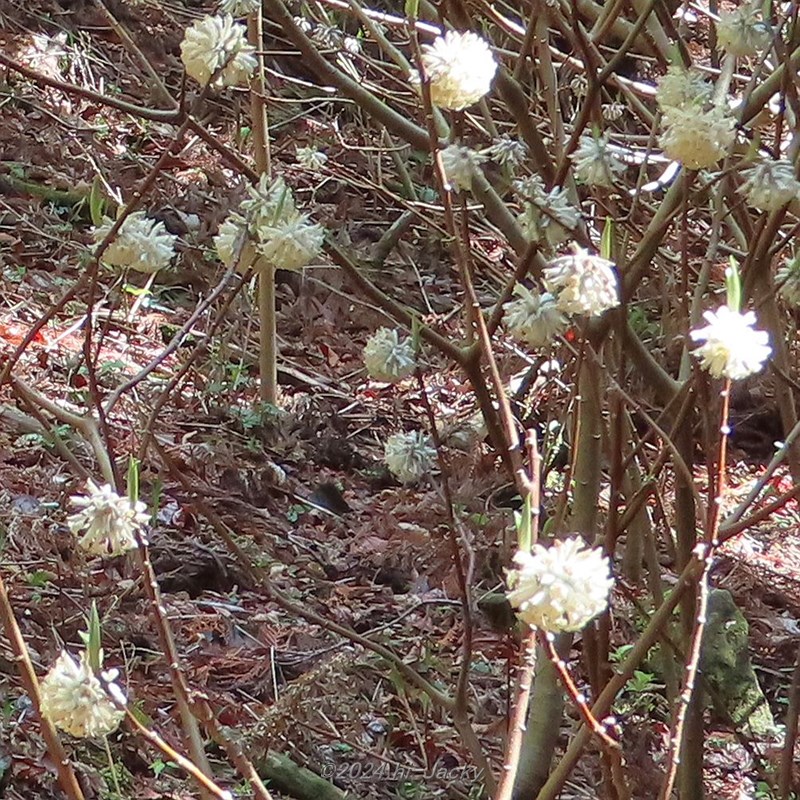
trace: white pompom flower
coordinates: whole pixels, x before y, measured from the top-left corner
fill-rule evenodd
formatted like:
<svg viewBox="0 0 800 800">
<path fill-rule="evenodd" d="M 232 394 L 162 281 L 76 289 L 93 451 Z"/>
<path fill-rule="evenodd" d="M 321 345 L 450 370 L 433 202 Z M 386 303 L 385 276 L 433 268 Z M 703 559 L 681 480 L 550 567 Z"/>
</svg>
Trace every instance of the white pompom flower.
<svg viewBox="0 0 800 800">
<path fill-rule="evenodd" d="M 703 107 L 712 100 L 713 86 L 707 81 L 701 73 L 693 69 L 688 70 L 681 66 L 669 66 L 665 75 L 659 78 L 656 93 L 656 100 L 662 112 L 686 106 Z"/>
<path fill-rule="evenodd" d="M 452 144 L 444 148 L 440 154 L 445 177 L 452 190 L 457 192 L 470 189 L 472 184 L 474 172 L 484 160 L 482 155 L 468 147 Z"/>
<path fill-rule="evenodd" d="M 245 216 L 250 224 L 255 228 L 263 224 L 269 224 L 284 214 L 289 214 L 295 210 L 294 195 L 281 176 L 271 181 L 264 172 L 260 177 L 258 184 L 247 186 L 248 197 L 240 205 L 241 213 Z"/>
<path fill-rule="evenodd" d="M 721 11 L 719 20 L 716 24 L 717 44 L 727 52 L 739 57 L 755 56 L 761 51 L 768 47 L 772 39 L 772 31 L 770 25 L 762 20 L 760 8 L 754 3 L 746 3 L 732 11 Z"/>
<path fill-rule="evenodd" d="M 136 532 L 143 533 L 143 529 L 149 520 L 145 504 L 141 502 L 131 503 L 129 498 L 120 496 L 107 484 L 100 487 L 90 479 L 87 482 L 87 495 L 74 496 L 70 498 L 72 505 L 80 510 L 67 518 L 67 524 L 74 535 L 84 534 L 79 539 L 80 546 L 90 554 L 109 557 L 119 555 L 137 547 Z"/>
<path fill-rule="evenodd" d="M 615 176 L 624 171 L 626 166 L 610 148 L 607 136 L 604 134 L 597 138 L 589 134 L 584 134 L 580 137 L 578 146 L 570 157 L 574 164 L 575 176 L 578 181 L 590 186 L 613 187 Z"/>
<path fill-rule="evenodd" d="M 310 222 L 309 216 L 295 210 L 283 215 L 273 223 L 260 225 L 256 230 L 258 241 L 255 248 L 267 262 L 276 268 L 288 270 L 298 270 L 310 264 L 320 253 L 324 240 L 324 229 L 320 224 Z"/>
<path fill-rule="evenodd" d="M 177 237 L 167 232 L 163 222 L 147 217 L 144 211 L 136 211 L 127 216 L 114 238 L 103 253 L 101 259 L 106 265 L 122 268 L 129 268 L 146 273 L 154 273 L 168 266 L 175 254 L 174 248 Z M 109 233 L 114 222 L 105 216 L 102 223 L 94 229 L 92 234 L 96 244 L 100 243 Z"/>
<path fill-rule="evenodd" d="M 413 431 L 408 433 L 402 432 L 390 436 L 385 444 L 384 457 L 385 462 L 390 471 L 402 482 L 409 483 L 418 480 L 431 469 L 436 455 L 435 449 L 431 446 L 429 438 L 422 431 Z"/>
<path fill-rule="evenodd" d="M 235 86 L 247 84 L 257 65 L 255 50 L 247 41 L 245 27 L 234 22 L 232 15 L 226 14 L 219 16 L 206 16 L 194 22 L 186 31 L 180 47 L 182 60 L 188 74 L 200 84 L 205 87 L 216 73 L 214 86 Z"/>
<path fill-rule="evenodd" d="M 742 172 L 742 176 L 746 179 L 739 189 L 745 196 L 749 205 L 765 211 L 775 211 L 800 196 L 800 183 L 795 179 L 793 163 L 786 159 L 773 160 L 766 160 L 754 167 Z"/>
<path fill-rule="evenodd" d="M 296 159 L 299 165 L 306 169 L 315 172 L 320 171 L 326 164 L 328 160 L 328 156 L 323 152 L 313 147 L 298 147 L 296 150 Z"/>
<path fill-rule="evenodd" d="M 238 267 L 242 272 L 253 265 L 255 269 L 270 268 L 297 270 L 309 265 L 321 251 L 324 240 L 324 229 L 321 225 L 311 222 L 308 216 L 297 211 L 291 190 L 280 177 L 271 182 L 263 174 L 257 185 L 248 187 L 248 198 L 241 203 L 238 210 L 231 213 L 222 224 L 214 242 L 221 260 L 228 266 L 232 264 L 237 252 L 241 252 Z"/>
<path fill-rule="evenodd" d="M 792 259 L 788 260 L 776 273 L 776 281 L 779 286 L 779 291 L 781 296 L 787 303 L 793 307 L 800 307 L 800 256 L 796 256 Z"/>
<path fill-rule="evenodd" d="M 219 7 L 219 11 L 224 14 L 228 14 L 238 18 L 245 17 L 258 10 L 261 6 L 261 0 L 222 0 Z"/>
<path fill-rule="evenodd" d="M 684 167 L 697 170 L 711 167 L 728 154 L 729 149 L 735 138 L 735 121 L 727 110 L 719 106 L 715 106 L 706 111 L 692 105 L 686 105 L 681 107 L 668 109 L 664 114 L 663 119 L 665 130 L 659 139 L 661 147 L 669 158 L 682 163 Z"/>
<path fill-rule="evenodd" d="M 493 140 L 492 145 L 482 151 L 482 154 L 501 166 L 505 166 L 511 169 L 519 167 L 526 160 L 528 153 L 527 145 L 522 141 L 505 135 Z"/>
<path fill-rule="evenodd" d="M 589 549 L 579 536 L 562 541 L 555 541 L 548 548 L 536 543 L 530 552 L 518 551 L 514 558 L 517 568 L 509 571 L 507 581 L 510 590 L 506 596 L 520 619 L 527 624 L 549 632 L 579 631 L 594 617 L 606 610 L 610 591 L 613 585 L 608 558 L 598 549 Z"/>
<path fill-rule="evenodd" d="M 567 240 L 580 221 L 580 212 L 569 202 L 567 189 L 555 187 L 549 191 L 545 191 L 543 182 L 539 176 L 531 176 L 514 182 L 514 188 L 524 201 L 523 212 L 518 216 L 517 221 L 523 233 L 529 240 L 537 242 L 547 242 L 550 246 L 555 246 Z"/>
<path fill-rule="evenodd" d="M 715 378 L 725 377 L 734 380 L 739 380 L 759 372 L 771 354 L 768 333 L 755 329 L 756 319 L 755 314 L 751 311 L 744 313 L 734 311 L 725 305 L 715 311 L 707 310 L 702 314 L 708 325 L 690 332 L 691 340 L 704 343 L 692 353 L 700 360 L 701 367 L 707 371 Z"/>
<path fill-rule="evenodd" d="M 613 263 L 598 256 L 594 256 L 580 247 L 575 247 L 574 254 L 554 259 L 543 272 L 543 280 L 546 288 L 555 296 L 558 309 L 567 314 L 584 314 L 590 316 L 598 316 L 606 311 L 619 305 L 619 286 Z"/>
<path fill-rule="evenodd" d="M 236 266 L 239 271 L 244 272 L 251 266 L 257 255 L 245 218 L 233 211 L 222 223 L 217 234 L 214 238 L 214 242 L 219 258 L 226 267 L 231 267 L 236 261 Z"/>
<path fill-rule="evenodd" d="M 567 327 L 567 319 L 558 307 L 554 296 L 548 292 L 542 294 L 532 291 L 523 285 L 519 284 L 513 288 L 516 299 L 504 304 L 504 324 L 511 335 L 516 339 L 532 347 L 543 347 L 552 343 L 555 337 L 563 333 Z"/>
<path fill-rule="evenodd" d="M 407 377 L 413 373 L 416 367 L 416 359 L 412 341 L 408 338 L 400 340 L 398 330 L 384 327 L 375 332 L 368 341 L 363 352 L 364 363 L 369 376 L 375 380 L 395 383 Z"/>
<path fill-rule="evenodd" d="M 448 30 L 444 36 L 438 36 L 432 44 L 422 46 L 422 65 L 430 83 L 431 102 L 442 108 L 458 111 L 475 104 L 488 93 L 497 70 L 497 63 L 487 43 L 473 32 L 460 33 Z M 409 77 L 412 85 L 419 86 L 421 82 L 419 73 L 415 72 Z"/>
<path fill-rule="evenodd" d="M 103 678 L 107 681 L 108 693 L 90 668 L 85 651 L 78 662 L 64 650 L 60 655 L 40 684 L 40 713 L 58 728 L 77 738 L 88 738 L 104 736 L 116 730 L 126 713 L 111 701 L 109 693 L 123 706 L 126 702 L 125 694 L 113 681 L 118 677 L 117 669 L 103 672 Z"/>
</svg>

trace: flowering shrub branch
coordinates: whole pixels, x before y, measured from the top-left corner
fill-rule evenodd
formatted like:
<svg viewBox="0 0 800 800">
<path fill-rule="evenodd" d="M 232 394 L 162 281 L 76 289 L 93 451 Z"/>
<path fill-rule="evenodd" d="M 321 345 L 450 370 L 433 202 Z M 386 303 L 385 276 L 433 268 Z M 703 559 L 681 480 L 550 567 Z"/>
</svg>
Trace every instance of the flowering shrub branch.
<svg viewBox="0 0 800 800">
<path fill-rule="evenodd" d="M 718 545 L 783 507 L 797 488 L 766 503 L 766 487 L 784 466 L 800 481 L 800 446 L 793 342 L 787 335 L 800 294 L 800 268 L 793 242 L 800 202 L 792 114 L 798 112 L 790 78 L 799 64 L 794 19 L 777 7 L 768 19 L 752 4 L 702 17 L 722 53 L 718 72 L 687 46 L 691 23 L 663 17 L 654 2 L 638 4 L 636 14 L 584 0 L 569 7 L 539 2 L 523 25 L 506 7 L 455 1 L 438 10 L 420 1 L 422 20 L 395 17 L 351 3 L 335 6 L 362 26 L 362 39 L 330 47 L 330 27 L 293 17 L 282 0 L 244 1 L 225 0 L 217 16 L 200 18 L 188 29 L 181 49 L 187 75 L 203 88 L 189 112 L 176 97 L 165 111 L 141 107 L 45 76 L 0 54 L 0 63 L 31 80 L 151 122 L 175 126 L 169 142 L 116 218 L 97 219 L 91 256 L 75 283 L 32 328 L 7 361 L 0 378 L 45 430 L 52 418 L 79 433 L 94 457 L 59 439 L 59 452 L 80 479 L 103 475 L 77 496 L 67 524 L 89 555 L 109 557 L 136 550 L 193 759 L 209 773 L 196 713 L 263 799 L 269 796 L 251 763 L 222 736 L 212 714 L 185 684 L 142 534 L 146 515 L 136 499 L 121 497 L 114 417 L 207 315 L 206 342 L 192 349 L 136 425 L 140 458 L 170 459 L 158 438 L 159 416 L 185 384 L 245 283 L 233 273 L 254 271 L 259 283 L 261 397 L 277 400 L 275 268 L 301 270 L 312 262 L 338 266 L 353 297 L 377 306 L 392 322 L 371 331 L 362 357 L 367 376 L 394 399 L 417 378 L 426 412 L 422 428 L 402 424 L 382 442 L 385 462 L 405 493 L 440 485 L 444 496 L 464 629 L 453 695 L 387 648 L 288 599 L 263 570 L 255 568 L 212 510 L 204 512 L 227 547 L 279 607 L 377 653 L 453 718 L 463 743 L 494 789 L 491 759 L 475 731 L 470 700 L 475 621 L 473 547 L 462 543 L 449 465 L 425 373 L 446 364 L 468 381 L 488 433 L 488 446 L 527 507 L 547 516 L 542 540 L 519 548 L 507 596 L 521 623 L 558 635 L 555 643 L 540 637 L 539 657 L 553 660 L 531 688 L 534 634 L 525 637 L 517 706 L 497 798 L 509 797 L 520 764 L 517 792 L 547 800 L 559 793 L 593 732 L 614 749 L 601 721 L 679 605 L 685 653 L 683 693 L 666 677 L 675 711 L 660 793 L 666 799 L 677 784 L 686 797 L 702 796 L 702 754 L 703 723 L 695 687 L 712 555 Z M 106 392 L 98 377 L 99 347 L 107 333 L 93 314 L 104 276 L 99 267 L 145 272 L 154 280 L 182 260 L 184 245 L 149 208 L 150 193 L 192 131 L 248 183 L 247 196 L 223 221 L 207 260 L 219 260 L 227 271 L 170 343 L 142 371 Z M 291 170 L 373 193 L 388 210 L 374 263 L 395 270 L 394 251 L 421 236 L 440 241 L 459 284 L 453 312 L 427 316 L 392 287 L 380 269 L 370 278 L 356 247 L 329 236 L 296 204 Z M 333 147 L 290 145 L 291 167 L 271 159 L 266 105 L 280 89 L 265 85 L 264 27 L 290 42 L 336 106 L 343 97 L 357 103 L 364 148 L 379 168 L 365 177 L 336 157 Z M 579 706 L 583 724 L 550 776 L 562 701 L 557 676 L 579 694 L 563 662 L 579 629 L 585 650 L 602 666 L 609 662 L 611 622 L 604 612 L 625 614 L 610 574 L 639 581 L 645 568 L 656 612 L 617 673 L 592 664 L 587 671 L 596 702 Z M 731 382 L 770 388 L 783 426 L 783 441 L 753 490 L 723 519 Z M 14 374 L 34 337 L 75 298 L 86 305 L 82 352 L 86 374 L 85 408 L 73 413 Z M 196 120 L 209 94 L 234 85 L 250 92 L 255 166 Z M 557 407 L 534 408 L 535 423 L 519 418 L 508 389 L 513 362 L 530 366 L 545 359 L 561 383 Z M 100 731 L 118 722 L 85 663 L 64 655 L 50 687 L 59 701 L 70 686 L 82 685 L 94 703 L 71 731 Z M 557 486 L 542 505 L 537 447 L 523 448 L 521 431 L 546 438 L 557 427 L 567 462 L 547 475 Z M 741 302 L 721 302 L 721 259 L 731 253 L 741 266 Z M 724 431 L 705 455 L 699 454 L 693 431 L 703 426 Z M 674 557 L 677 584 L 666 593 L 659 554 Z M 527 706 L 553 723 L 522 731 Z M 61 781 L 74 800 L 80 796 L 60 754 Z M 620 786 L 627 780 L 620 759 L 605 762 Z M 60 746 L 46 720 L 43 729 L 54 759 Z M 65 708 L 44 698 L 44 716 L 58 717 Z M 710 478 L 706 500 L 696 488 L 702 469 Z M 643 54 L 650 60 L 642 78 L 632 66 Z M 423 247 L 414 269 L 428 278 Z M 499 257 L 481 248 L 492 239 Z M 394 166 L 391 190 L 383 173 Z"/>
</svg>

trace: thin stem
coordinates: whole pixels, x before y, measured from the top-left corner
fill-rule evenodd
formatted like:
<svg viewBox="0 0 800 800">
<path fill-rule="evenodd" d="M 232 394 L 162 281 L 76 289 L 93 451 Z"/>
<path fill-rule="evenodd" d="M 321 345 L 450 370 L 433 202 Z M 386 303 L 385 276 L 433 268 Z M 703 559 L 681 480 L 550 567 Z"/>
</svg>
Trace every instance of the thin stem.
<svg viewBox="0 0 800 800">
<path fill-rule="evenodd" d="M 84 800 L 84 796 L 70 762 L 52 722 L 41 714 L 41 701 L 38 680 L 29 655 L 28 650 L 18 625 L 2 574 L 0 574 L 0 613 L 7 638 L 14 656 L 21 681 L 29 698 L 40 717 L 40 728 L 52 762 L 55 767 L 61 787 L 70 800 Z"/>
<path fill-rule="evenodd" d="M 684 724 L 691 704 L 700 700 L 695 695 L 695 687 L 703 635 L 705 629 L 709 590 L 708 579 L 714 550 L 717 544 L 721 505 L 725 488 L 727 445 L 729 433 L 729 406 L 731 381 L 727 378 L 722 394 L 720 434 L 716 466 L 709 463 L 709 499 L 707 511 L 707 520 L 704 540 L 697 550 L 703 562 L 703 570 L 699 580 L 695 622 L 688 650 L 684 683 L 675 713 L 668 754 L 665 779 L 659 796 L 660 800 L 667 800 L 671 796 L 678 770 L 681 752 L 684 745 Z M 694 776 L 693 785 L 702 777 Z M 692 747 L 700 744 L 692 741 Z"/>
<path fill-rule="evenodd" d="M 494 800 L 511 800 L 521 755 L 526 725 L 526 720 L 537 655 L 536 630 L 531 628 L 523 644 L 522 657 L 522 665 L 519 671 L 514 710 L 509 721 L 508 736 L 502 774 Z M 538 534 L 540 511 L 540 476 L 541 460 L 538 450 L 535 430 L 527 430 L 526 437 L 529 455 L 531 490 L 530 501 L 531 517 L 530 521 L 531 545 L 538 540 Z"/>
<path fill-rule="evenodd" d="M 258 307 L 260 331 L 261 337 L 259 354 L 260 388 L 260 396 L 263 401 L 277 406 L 278 395 L 277 372 L 277 341 L 275 295 L 275 269 L 270 265 L 265 265 L 258 271 Z"/>
<path fill-rule="evenodd" d="M 116 800 L 123 800 L 123 796 L 121 790 L 117 773 L 117 769 L 113 757 L 108 740 L 108 736 L 104 735 L 102 738 L 105 752 L 116 796 Z"/>
</svg>

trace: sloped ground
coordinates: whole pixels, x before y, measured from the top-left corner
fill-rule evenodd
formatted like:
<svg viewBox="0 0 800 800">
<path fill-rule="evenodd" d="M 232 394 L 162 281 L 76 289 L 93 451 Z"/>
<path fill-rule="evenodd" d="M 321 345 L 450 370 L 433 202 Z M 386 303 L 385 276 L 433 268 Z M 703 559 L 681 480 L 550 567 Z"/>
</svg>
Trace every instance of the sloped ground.
<svg viewBox="0 0 800 800">
<path fill-rule="evenodd" d="M 145 429 L 166 456 L 148 450 L 142 465 L 143 500 L 160 503 L 152 538 L 152 556 L 189 685 L 206 694 L 220 722 L 249 744 L 256 760 L 271 747 L 361 797 L 470 797 L 480 781 L 448 718 L 378 657 L 276 606 L 225 549 L 208 519 L 224 522 L 251 561 L 294 601 L 391 648 L 433 681 L 455 684 L 463 635 L 456 576 L 451 562 L 446 508 L 436 487 L 400 488 L 382 468 L 382 442 L 388 433 L 409 426 L 424 413 L 423 390 L 445 423 L 443 433 L 477 596 L 499 586 L 512 548 L 508 488 L 474 427 L 474 405 L 459 375 L 434 359 L 424 388 L 412 382 L 389 388 L 366 380 L 359 357 L 367 334 L 385 322 L 379 311 L 353 296 L 339 272 L 326 265 L 284 279 L 278 289 L 284 414 L 258 406 L 255 378 L 256 331 L 250 286 L 201 312 L 179 347 L 163 352 L 224 274 L 212 254 L 210 237 L 244 186 L 218 152 L 193 136 L 166 165 L 147 204 L 180 238 L 179 269 L 142 293 L 144 279 L 103 275 L 94 295 L 99 390 L 104 397 L 153 367 L 114 407 L 108 421 L 115 453 L 138 453 Z M 75 285 L 86 262 L 90 231 L 87 194 L 96 177 L 126 199 L 169 145 L 174 129 L 35 83 L 9 70 L 0 73 L 0 256 L 4 290 L 0 306 L 0 355 L 9 359 L 34 324 Z M 75 647 L 90 602 L 95 599 L 104 622 L 106 661 L 120 668 L 136 711 L 181 750 L 170 682 L 137 572 L 129 562 L 84 561 L 64 523 L 69 498 L 84 486 L 38 426 L 52 424 L 6 385 L 0 389 L 0 517 L 3 573 L 34 663 L 41 675 L 65 644 Z M 372 198 L 373 157 L 356 115 L 335 120 L 324 101 L 308 114 L 292 82 L 276 76 L 271 106 L 277 167 L 331 232 L 360 255 L 368 254 L 389 224 Z M 124 47 L 94 5 L 0 3 L 2 51 L 44 75 L 152 108 L 155 92 L 135 53 Z M 746 612 L 770 700 L 777 711 L 796 641 L 796 578 L 800 547 L 796 517 L 787 515 L 784 527 L 726 547 L 721 585 L 729 587 Z M 84 303 L 70 296 L 36 336 L 15 366 L 14 374 L 53 402 L 80 409 L 89 389 L 83 353 Z M 11 800 L 57 797 L 54 773 L 5 645 L 1 662 L 3 702 L 0 784 Z M 446 328 L 456 289 L 439 241 L 420 226 L 411 242 L 375 271 L 375 280 Z M 475 729 L 499 766 L 515 641 L 478 618 L 471 669 Z M 110 7 L 176 97 L 181 86 L 176 44 L 194 9 L 145 3 Z M 178 799 L 197 796 L 180 772 L 134 735 L 116 733 L 111 744 L 125 796 Z M 722 760 L 713 796 L 734 798 L 742 782 L 756 783 L 753 762 L 735 741 L 722 738 Z M 223 144 L 234 146 L 244 133 L 241 96 L 213 98 L 204 124 Z M 95 743 L 70 743 L 89 797 L 111 796 L 106 753 Z M 644 798 L 666 743 L 649 721 L 637 763 Z M 320 177 L 296 165 L 295 147 L 323 141 L 331 164 Z M 479 232 L 475 244 L 492 287 L 491 266 L 506 256 L 496 239 Z M 599 767 L 588 758 L 570 791 L 580 798 L 598 781 Z M 219 782 L 249 795 L 220 753 L 213 754 Z M 83 442 L 62 426 L 65 447 L 84 465 L 92 462 Z M 530 403 L 545 409 L 564 389 L 554 378 Z M 511 350 L 500 357 L 508 378 L 526 364 Z M 168 381 L 193 358 L 178 390 Z M 412 268 L 425 261 L 424 281 Z"/>
</svg>

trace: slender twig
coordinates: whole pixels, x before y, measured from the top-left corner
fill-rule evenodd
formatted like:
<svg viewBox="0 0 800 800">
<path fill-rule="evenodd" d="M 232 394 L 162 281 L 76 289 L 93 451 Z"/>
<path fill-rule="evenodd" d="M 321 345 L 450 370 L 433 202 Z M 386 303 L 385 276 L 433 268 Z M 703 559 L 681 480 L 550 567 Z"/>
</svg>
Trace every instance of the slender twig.
<svg viewBox="0 0 800 800">
<path fill-rule="evenodd" d="M 695 557 L 683 570 L 668 596 L 651 618 L 649 623 L 637 641 L 628 656 L 595 701 L 591 708 L 592 716 L 596 719 L 602 719 L 608 714 L 617 695 L 621 691 L 669 623 L 675 609 L 688 589 L 694 585 L 704 566 L 703 561 Z M 552 772 L 539 794 L 536 800 L 555 800 L 594 733 L 589 726 L 583 725 L 575 735 L 558 765 Z"/>
<path fill-rule="evenodd" d="M 148 545 L 140 531 L 135 530 L 138 561 L 143 574 L 143 583 L 151 608 L 162 652 L 167 662 L 170 678 L 184 733 L 193 761 L 202 773 L 210 778 L 213 773 L 205 752 L 204 745 L 197 720 L 192 711 L 191 693 L 182 670 L 181 661 L 161 597 L 160 591 L 150 558 Z"/>
<path fill-rule="evenodd" d="M 204 792 L 209 793 L 220 800 L 230 800 L 231 796 L 230 792 L 219 787 L 211 778 L 206 775 L 190 760 L 177 751 L 156 732 L 144 726 L 134 714 L 128 708 L 124 707 L 127 721 L 134 730 L 154 747 L 166 756 L 168 760 L 175 763 L 189 775 L 201 788 Z M 271 800 L 270 794 L 259 794 L 256 788 L 254 795 L 265 800 Z"/>
<path fill-rule="evenodd" d="M 14 655 L 21 681 L 29 698 L 40 717 L 40 726 L 51 760 L 55 767 L 60 785 L 70 800 L 84 800 L 84 796 L 74 771 L 53 724 L 48 718 L 41 715 L 41 702 L 38 679 L 30 659 L 29 653 L 15 616 L 13 606 L 8 595 L 5 583 L 0 572 L 0 613 L 7 638 Z"/>
<path fill-rule="evenodd" d="M 536 628 L 531 628 L 523 643 L 521 665 L 519 669 L 513 712 L 509 720 L 508 735 L 502 773 L 494 800 L 511 800 L 522 748 L 531 689 L 536 662 Z M 526 434 L 526 443 L 529 454 L 531 489 L 530 503 L 531 515 L 531 543 L 536 543 L 538 536 L 540 509 L 540 478 L 541 460 L 539 455 L 535 430 L 528 430 Z"/>
<path fill-rule="evenodd" d="M 552 634 L 543 631 L 539 631 L 538 641 L 545 650 L 556 669 L 567 693 L 575 704 L 584 722 L 606 747 L 619 750 L 621 746 L 608 734 L 605 728 L 596 718 L 587 704 L 584 696 L 577 688 L 564 662 L 555 649 Z"/>
<path fill-rule="evenodd" d="M 514 709 L 509 721 L 508 736 L 504 758 L 503 769 L 494 800 L 511 800 L 521 752 L 533 677 L 536 664 L 536 648 L 537 632 L 535 628 L 530 628 L 522 646 L 522 663 L 519 669 L 514 704 Z"/>
<path fill-rule="evenodd" d="M 684 745 L 684 724 L 691 703 L 699 701 L 695 694 L 695 685 L 700 656 L 703 634 L 705 630 L 709 588 L 708 581 L 714 550 L 718 543 L 718 538 L 721 506 L 725 490 L 727 444 L 729 433 L 729 401 L 731 381 L 727 378 L 722 393 L 720 432 L 716 464 L 708 464 L 709 482 L 709 496 L 704 540 L 698 547 L 696 553 L 703 562 L 703 570 L 699 580 L 695 622 L 687 654 L 684 682 L 674 715 L 664 780 L 659 795 L 659 800 L 669 800 L 677 774 L 681 750 Z"/>
<path fill-rule="evenodd" d="M 793 785 L 793 775 L 795 763 L 794 751 L 798 733 L 798 716 L 800 712 L 800 645 L 797 652 L 793 674 L 788 696 L 788 705 L 786 713 L 785 735 L 780 767 L 778 789 L 779 800 L 789 800 Z"/>
</svg>

